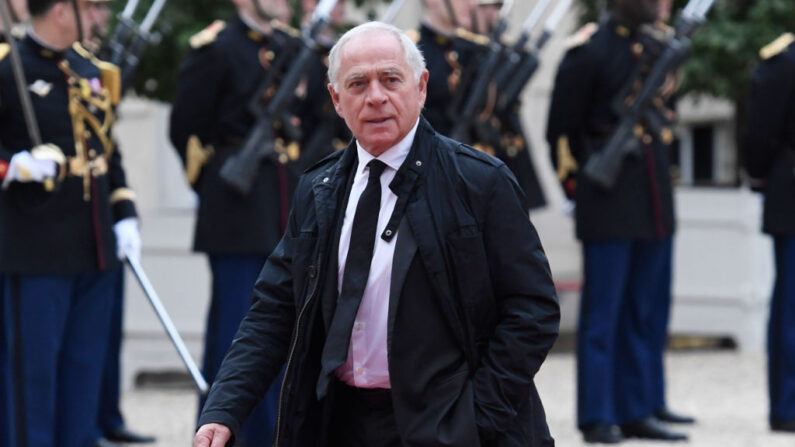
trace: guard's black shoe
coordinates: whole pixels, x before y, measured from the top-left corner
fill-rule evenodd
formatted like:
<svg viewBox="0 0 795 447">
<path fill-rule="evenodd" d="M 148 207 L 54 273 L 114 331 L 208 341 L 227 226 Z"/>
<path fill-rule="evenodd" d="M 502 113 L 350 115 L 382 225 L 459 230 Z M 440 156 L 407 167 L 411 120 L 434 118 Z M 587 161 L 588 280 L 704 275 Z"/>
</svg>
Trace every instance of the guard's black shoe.
<svg viewBox="0 0 795 447">
<path fill-rule="evenodd" d="M 111 441 L 127 443 L 152 443 L 156 441 L 156 437 L 136 433 L 123 426 L 121 426 L 106 433 L 104 437 Z"/>
<path fill-rule="evenodd" d="M 92 447 L 122 447 L 122 444 L 121 444 L 111 441 L 106 438 L 102 437 L 96 441 L 95 442 Z"/>
<path fill-rule="evenodd" d="M 648 418 L 632 423 L 620 426 L 624 436 L 628 438 L 634 438 L 660 440 L 673 441 L 683 441 L 688 439 L 687 435 L 683 433 L 668 430 L 655 417 L 648 417 Z"/>
<path fill-rule="evenodd" d="M 795 419 L 785 420 L 775 421 L 771 422 L 771 430 L 781 432 L 791 432 L 795 433 Z"/>
<path fill-rule="evenodd" d="M 614 444 L 619 443 L 624 440 L 621 430 L 615 425 L 595 424 L 582 428 L 583 439 L 587 443 L 593 443 Z"/>
<path fill-rule="evenodd" d="M 695 419 L 692 417 L 674 413 L 667 408 L 668 407 L 663 407 L 655 412 L 654 417 L 662 422 L 668 423 L 691 424 L 695 423 Z"/>
</svg>

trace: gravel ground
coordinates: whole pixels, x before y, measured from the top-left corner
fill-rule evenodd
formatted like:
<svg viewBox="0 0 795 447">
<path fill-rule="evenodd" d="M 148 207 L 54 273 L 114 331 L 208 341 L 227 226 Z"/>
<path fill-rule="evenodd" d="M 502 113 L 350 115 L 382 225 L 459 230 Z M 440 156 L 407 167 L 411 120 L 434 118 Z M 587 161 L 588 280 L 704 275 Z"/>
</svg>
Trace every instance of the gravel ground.
<svg viewBox="0 0 795 447">
<path fill-rule="evenodd" d="M 701 447 L 774 447 L 795 445 L 795 435 L 773 434 L 768 429 L 764 355 L 741 353 L 726 350 L 706 351 L 675 351 L 667 357 L 669 404 L 675 411 L 695 415 L 698 419 L 697 425 L 677 427 L 690 434 L 690 442 L 677 444 Z M 190 446 L 197 403 L 194 393 L 188 388 L 164 389 L 140 387 L 123 395 L 123 408 L 130 428 L 159 436 L 156 446 L 169 447 Z M 546 408 L 549 424 L 559 447 L 585 446 L 575 426 L 575 404 L 574 356 L 570 353 L 555 353 L 550 356 L 537 377 L 537 384 Z M 658 442 L 628 441 L 620 445 L 627 447 L 639 447 L 665 444 Z"/>
</svg>

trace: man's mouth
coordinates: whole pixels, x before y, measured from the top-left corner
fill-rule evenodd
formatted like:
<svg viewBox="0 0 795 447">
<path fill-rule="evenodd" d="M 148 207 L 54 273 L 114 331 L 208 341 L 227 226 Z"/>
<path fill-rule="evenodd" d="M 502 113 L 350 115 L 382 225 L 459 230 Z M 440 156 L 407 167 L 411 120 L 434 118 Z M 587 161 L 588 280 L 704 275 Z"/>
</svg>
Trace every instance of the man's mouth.
<svg viewBox="0 0 795 447">
<path fill-rule="evenodd" d="M 382 117 L 384 118 L 375 118 L 367 119 L 366 122 L 372 124 L 381 124 L 389 120 L 391 118 L 387 117 Z"/>
</svg>

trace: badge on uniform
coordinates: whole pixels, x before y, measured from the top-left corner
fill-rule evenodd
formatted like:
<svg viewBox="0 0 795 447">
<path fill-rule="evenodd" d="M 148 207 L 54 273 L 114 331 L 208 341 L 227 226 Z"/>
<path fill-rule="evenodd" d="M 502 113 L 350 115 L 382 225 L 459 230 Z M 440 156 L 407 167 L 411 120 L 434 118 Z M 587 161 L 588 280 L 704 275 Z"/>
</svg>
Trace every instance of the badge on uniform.
<svg viewBox="0 0 795 447">
<path fill-rule="evenodd" d="M 53 84 L 40 79 L 29 85 L 28 89 L 33 93 L 43 98 L 47 96 L 50 92 L 53 86 Z"/>
</svg>

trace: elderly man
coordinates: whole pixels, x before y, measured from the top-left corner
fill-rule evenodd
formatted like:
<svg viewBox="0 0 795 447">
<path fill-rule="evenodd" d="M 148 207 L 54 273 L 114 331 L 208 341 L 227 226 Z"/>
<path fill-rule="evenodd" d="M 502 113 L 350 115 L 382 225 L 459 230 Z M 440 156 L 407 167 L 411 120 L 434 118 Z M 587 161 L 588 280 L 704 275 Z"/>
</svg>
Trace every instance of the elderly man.
<svg viewBox="0 0 795 447">
<path fill-rule="evenodd" d="M 267 262 L 255 286 L 255 301 L 239 330 L 208 397 L 194 441 L 196 447 L 222 446 L 231 439 L 285 362 L 286 367 L 275 446 L 554 446 L 533 380 L 558 332 L 559 309 L 547 261 L 535 230 L 527 218 L 523 195 L 504 163 L 436 133 L 420 115 L 425 100 L 428 75 L 421 52 L 399 29 L 375 21 L 352 29 L 341 38 L 330 53 L 329 88 L 336 110 L 354 134 L 355 142 L 311 168 L 300 180 L 287 232 Z"/>
</svg>

